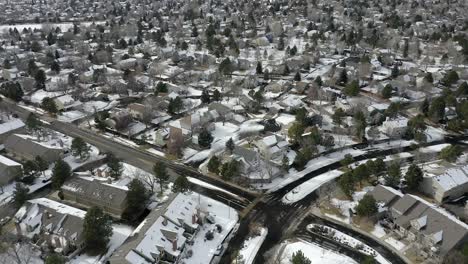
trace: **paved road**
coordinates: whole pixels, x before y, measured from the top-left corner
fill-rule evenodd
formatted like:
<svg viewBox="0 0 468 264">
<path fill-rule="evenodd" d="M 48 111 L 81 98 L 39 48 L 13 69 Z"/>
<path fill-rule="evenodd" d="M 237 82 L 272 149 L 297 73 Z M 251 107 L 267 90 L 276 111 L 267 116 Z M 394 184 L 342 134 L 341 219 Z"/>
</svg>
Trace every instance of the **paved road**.
<svg viewBox="0 0 468 264">
<path fill-rule="evenodd" d="M 199 179 L 205 182 L 226 190 L 232 194 L 224 192 L 213 190 L 200 186 L 195 186 L 197 190 L 210 197 L 225 203 L 230 203 L 235 209 L 242 210 L 256 197 L 256 193 L 242 187 L 229 183 L 225 182 L 218 178 L 205 175 L 190 167 L 167 159 L 145 151 L 134 148 L 133 146 L 125 145 L 88 130 L 82 129 L 72 124 L 58 121 L 46 115 L 38 115 L 44 121 L 44 126 L 73 137 L 80 137 L 90 144 L 94 145 L 103 152 L 111 152 L 125 162 L 149 172 L 152 172 L 152 167 L 157 161 L 165 163 L 169 170 L 172 182 L 179 174 Z M 9 110 L 15 113 L 25 120 L 31 111 L 20 106 L 16 103 L 4 98 L 1 104 Z"/>
</svg>

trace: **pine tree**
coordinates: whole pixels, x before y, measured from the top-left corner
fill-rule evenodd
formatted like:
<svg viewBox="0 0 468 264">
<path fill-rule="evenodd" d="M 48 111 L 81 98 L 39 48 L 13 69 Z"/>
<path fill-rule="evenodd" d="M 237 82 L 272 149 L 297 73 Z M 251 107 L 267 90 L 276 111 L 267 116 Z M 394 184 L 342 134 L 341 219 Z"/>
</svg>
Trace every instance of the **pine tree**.
<svg viewBox="0 0 468 264">
<path fill-rule="evenodd" d="M 429 113 L 429 109 L 430 105 L 428 100 L 426 97 L 423 102 L 421 104 L 419 108 L 420 112 L 425 116 L 427 117 Z"/>
<path fill-rule="evenodd" d="M 156 163 L 153 167 L 153 171 L 154 175 L 156 178 L 156 180 L 160 186 L 160 194 L 162 194 L 169 180 L 169 175 L 167 172 L 166 165 L 162 162 L 156 162 Z"/>
<path fill-rule="evenodd" d="M 235 144 L 232 138 L 230 138 L 226 143 L 226 149 L 230 152 L 228 153 L 232 154 L 235 148 Z"/>
<path fill-rule="evenodd" d="M 385 185 L 396 188 L 399 187 L 401 178 L 401 175 L 400 166 L 397 162 L 393 163 L 388 167 L 388 171 L 386 176 L 384 177 L 385 181 Z"/>
<path fill-rule="evenodd" d="M 122 215 L 122 217 L 130 221 L 133 221 L 139 217 L 145 208 L 148 201 L 149 195 L 147 190 L 142 182 L 138 179 L 134 179 L 128 184 L 127 203 L 127 207 L 125 211 Z"/>
<path fill-rule="evenodd" d="M 119 159 L 114 155 L 111 153 L 110 152 L 107 156 L 107 166 L 109 169 L 109 173 L 112 178 L 116 179 L 120 178 L 121 175 L 123 170 L 123 166 L 120 159 Z"/>
<path fill-rule="evenodd" d="M 258 63 L 257 61 L 256 72 L 258 75 L 263 74 L 262 62 L 261 64 L 260 60 Z"/>
<path fill-rule="evenodd" d="M 41 108 L 42 108 L 48 112 L 53 114 L 58 112 L 58 110 L 55 102 L 52 98 L 48 97 L 44 97 L 41 103 Z"/>
<path fill-rule="evenodd" d="M 209 131 L 205 128 L 199 133 L 198 142 L 199 146 L 203 148 L 207 148 L 211 147 L 211 144 L 213 140 L 213 137 Z"/>
<path fill-rule="evenodd" d="M 408 169 L 407 173 L 405 175 L 406 184 L 410 190 L 417 190 L 418 186 L 419 188 L 419 184 L 423 179 L 423 173 L 421 169 L 415 164 L 411 164 Z"/>
<path fill-rule="evenodd" d="M 33 132 L 39 130 L 41 123 L 38 119 L 36 115 L 32 113 L 30 113 L 27 118 L 26 121 L 26 125 L 29 130 Z"/>
<path fill-rule="evenodd" d="M 337 83 L 340 85 L 344 85 L 343 86 L 347 84 L 348 80 L 347 72 L 346 69 L 343 69 L 340 73 Z"/>
<path fill-rule="evenodd" d="M 54 253 L 46 257 L 45 264 L 64 264 L 66 263 L 66 259 L 60 255 Z"/>
<path fill-rule="evenodd" d="M 301 80 L 301 74 L 298 72 L 297 71 L 294 77 L 294 81 L 300 82 Z"/>
<path fill-rule="evenodd" d="M 300 250 L 299 250 L 292 254 L 291 260 L 291 264 L 312 264 L 311 260 L 305 256 L 303 252 Z"/>
<path fill-rule="evenodd" d="M 91 149 L 91 148 L 81 137 L 77 137 L 72 140 L 71 149 L 72 154 L 74 157 L 78 157 L 82 160 L 86 159 L 89 157 L 89 153 Z"/>
<path fill-rule="evenodd" d="M 43 173 L 44 174 L 47 169 L 48 169 L 49 165 L 47 161 L 45 160 L 40 156 L 36 156 L 34 160 L 35 165 L 36 163 L 37 170 Z"/>
<path fill-rule="evenodd" d="M 381 93 L 382 97 L 386 99 L 390 98 L 392 96 L 393 88 L 391 85 L 392 84 L 388 84 L 382 89 Z"/>
<path fill-rule="evenodd" d="M 54 60 L 51 65 L 50 67 L 51 71 L 55 72 L 57 74 L 59 73 L 61 69 L 60 70 L 60 66 L 59 63 L 55 60 Z"/>
<path fill-rule="evenodd" d="M 399 69 L 398 65 L 395 64 L 391 71 L 391 77 L 394 78 L 398 77 L 400 73 L 399 74 Z"/>
<path fill-rule="evenodd" d="M 213 101 L 221 101 L 222 97 L 222 96 L 218 89 L 215 89 L 213 93 Z"/>
<path fill-rule="evenodd" d="M 113 233 L 112 226 L 112 221 L 111 217 L 104 213 L 101 208 L 94 206 L 89 208 L 86 214 L 83 225 L 83 234 L 84 238 L 85 246 L 87 250 L 93 253 L 101 253 L 105 251 Z"/>
<path fill-rule="evenodd" d="M 24 187 L 24 185 L 18 182 L 17 182 L 15 186 L 15 189 L 13 193 L 13 199 L 14 203 L 17 208 L 21 207 L 28 199 L 28 192 L 29 192 L 28 188 Z"/>
<path fill-rule="evenodd" d="M 376 201 L 372 195 L 368 194 L 366 194 L 359 202 L 355 209 L 358 216 L 365 217 L 370 217 L 376 214 L 378 210 Z"/>
<path fill-rule="evenodd" d="M 190 190 L 190 183 L 187 178 L 187 177 L 183 175 L 179 175 L 174 182 L 172 189 L 173 192 L 179 192 L 184 193 Z"/>
<path fill-rule="evenodd" d="M 35 75 L 36 87 L 38 89 L 45 89 L 46 76 L 45 72 L 41 69 L 40 69 L 38 70 L 37 70 Z"/>
<path fill-rule="evenodd" d="M 218 157 L 216 156 L 212 156 L 209 161 L 207 165 L 208 171 L 212 173 L 219 174 L 219 170 L 220 170 L 221 163 Z"/>
<path fill-rule="evenodd" d="M 211 103 L 210 102 L 210 95 L 208 91 L 209 90 L 204 89 L 206 90 L 203 90 L 200 98 L 202 103 L 207 104 Z"/>
<path fill-rule="evenodd" d="M 60 189 L 60 188 L 67 179 L 71 177 L 71 170 L 70 166 L 66 162 L 62 160 L 57 160 L 59 161 L 56 161 L 54 166 L 52 170 L 52 185 L 54 189 Z"/>
</svg>

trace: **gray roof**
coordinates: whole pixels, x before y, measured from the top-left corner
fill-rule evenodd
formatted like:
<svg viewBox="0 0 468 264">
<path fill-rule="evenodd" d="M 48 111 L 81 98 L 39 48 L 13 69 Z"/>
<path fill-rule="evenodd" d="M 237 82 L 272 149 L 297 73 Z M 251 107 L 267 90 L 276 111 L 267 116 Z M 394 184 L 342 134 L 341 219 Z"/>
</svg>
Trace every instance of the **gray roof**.
<svg viewBox="0 0 468 264">
<path fill-rule="evenodd" d="M 377 202 L 382 203 L 386 206 L 388 206 L 397 201 L 402 195 L 395 190 L 386 187 L 381 185 L 377 185 L 370 193 L 374 198 Z"/>
<path fill-rule="evenodd" d="M 119 208 L 125 206 L 127 195 L 128 190 L 125 188 L 114 186 L 92 178 L 86 177 L 74 177 L 68 181 L 62 186 L 62 190 L 78 194 L 84 197 L 91 198 L 96 200 L 96 202 L 108 203 L 113 204 L 110 206 Z"/>
<path fill-rule="evenodd" d="M 35 141 L 31 139 L 26 136 L 16 134 L 12 134 L 5 140 L 4 145 L 7 150 L 23 156 L 26 158 L 33 158 L 37 156 L 41 157 L 45 160 L 49 162 L 53 162 L 59 159 L 62 153 L 63 153 L 63 149 L 59 147 L 54 147 L 45 145 Z"/>
<path fill-rule="evenodd" d="M 392 211 L 396 212 L 398 215 L 399 216 L 405 214 L 410 208 L 416 204 L 416 200 L 414 199 L 413 199 L 407 195 L 405 195 L 405 196 L 398 200 L 392 207 Z"/>
</svg>

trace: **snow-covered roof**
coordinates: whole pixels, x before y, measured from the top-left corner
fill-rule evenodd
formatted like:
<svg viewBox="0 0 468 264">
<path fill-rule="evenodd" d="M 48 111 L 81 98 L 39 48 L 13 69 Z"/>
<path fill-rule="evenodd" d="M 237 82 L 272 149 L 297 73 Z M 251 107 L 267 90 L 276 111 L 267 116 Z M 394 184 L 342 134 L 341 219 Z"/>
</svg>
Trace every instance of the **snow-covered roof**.
<svg viewBox="0 0 468 264">
<path fill-rule="evenodd" d="M 3 134 L 8 132 L 14 130 L 24 127 L 25 125 L 23 121 L 17 118 L 14 118 L 6 122 L 0 124 L 0 134 Z"/>
<path fill-rule="evenodd" d="M 7 166 L 21 166 L 21 164 L 2 155 L 0 155 L 0 164 Z"/>
<path fill-rule="evenodd" d="M 448 191 L 461 185 L 468 183 L 468 165 L 460 168 L 455 168 L 449 169 L 443 174 L 436 176 L 432 178 L 432 181 L 438 184 L 444 191 Z"/>
</svg>

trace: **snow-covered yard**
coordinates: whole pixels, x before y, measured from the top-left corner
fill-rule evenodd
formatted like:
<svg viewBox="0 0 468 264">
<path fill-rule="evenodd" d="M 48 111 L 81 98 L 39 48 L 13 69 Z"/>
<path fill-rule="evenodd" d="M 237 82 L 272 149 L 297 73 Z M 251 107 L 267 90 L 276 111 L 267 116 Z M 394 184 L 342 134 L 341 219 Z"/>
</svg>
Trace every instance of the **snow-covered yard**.
<svg viewBox="0 0 468 264">
<path fill-rule="evenodd" d="M 291 264 L 291 259 L 293 254 L 299 251 L 302 251 L 306 257 L 310 259 L 313 264 L 317 263 L 322 264 L 357 264 L 357 262 L 347 256 L 339 254 L 335 252 L 321 247 L 315 244 L 310 243 L 305 241 L 300 240 L 293 242 L 288 241 L 283 243 L 284 249 L 282 253 L 278 258 L 281 264 Z"/>
<path fill-rule="evenodd" d="M 72 259 L 67 263 L 72 264 L 100 264 L 105 263 L 107 259 L 119 246 L 123 244 L 126 239 L 134 232 L 134 228 L 123 224 L 113 224 L 113 234 L 111 238 L 110 237 L 109 247 L 106 253 L 102 255 L 96 256 L 91 256 L 87 254 L 83 254 L 79 255 Z"/>
<path fill-rule="evenodd" d="M 254 260 L 257 253 L 265 239 L 268 232 L 269 231 L 265 228 L 261 228 L 260 235 L 248 238 L 249 239 L 245 240 L 241 249 L 238 254 L 241 255 L 244 262 L 242 263 L 247 264 L 252 264 Z"/>
</svg>

